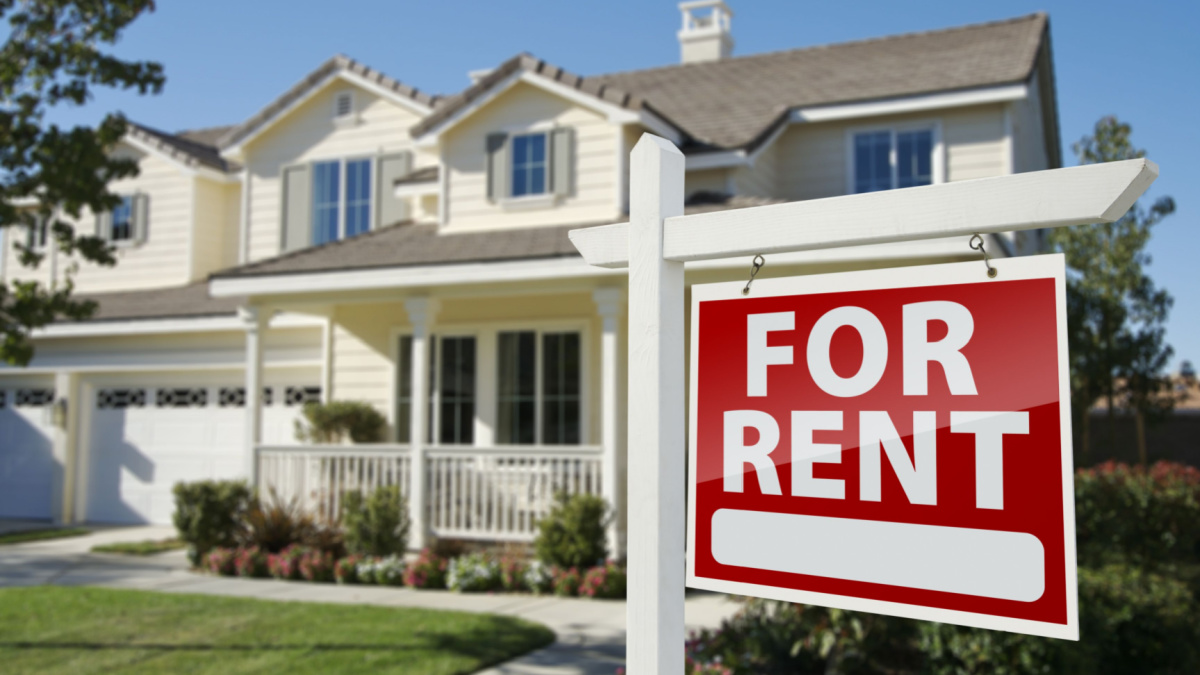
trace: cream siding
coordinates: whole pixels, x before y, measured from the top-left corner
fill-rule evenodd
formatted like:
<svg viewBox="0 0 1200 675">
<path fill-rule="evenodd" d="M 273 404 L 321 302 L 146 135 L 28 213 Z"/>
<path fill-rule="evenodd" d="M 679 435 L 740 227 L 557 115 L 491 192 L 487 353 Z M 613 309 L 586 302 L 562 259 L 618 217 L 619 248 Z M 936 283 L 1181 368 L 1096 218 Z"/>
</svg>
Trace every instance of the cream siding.
<svg viewBox="0 0 1200 675">
<path fill-rule="evenodd" d="M 235 265 L 237 261 L 235 245 L 238 231 L 238 216 L 237 207 L 240 196 L 240 186 L 224 184 L 200 178 L 196 180 L 195 229 L 193 245 L 192 279 L 202 278 L 215 271 Z"/>
<path fill-rule="evenodd" d="M 443 161 L 448 174 L 448 200 L 445 225 L 446 231 L 455 231 L 610 221 L 620 217 L 620 205 L 616 198 L 617 142 L 621 127 L 607 121 L 605 117 L 525 83 L 518 83 L 445 134 L 442 140 Z M 572 192 L 560 203 L 539 208 L 508 209 L 488 199 L 485 142 L 490 133 L 549 128 L 553 126 L 574 128 Z"/>
<path fill-rule="evenodd" d="M 318 92 L 259 137 L 250 142 L 245 150 L 245 164 L 251 176 L 249 255 L 251 261 L 274 257 L 280 253 L 281 207 L 281 171 L 284 166 L 313 161 L 371 156 L 411 149 L 412 145 L 408 130 L 420 119 L 417 114 L 397 103 L 338 80 Z M 340 92 L 352 89 L 354 93 L 358 121 L 351 124 L 335 123 L 332 114 L 334 97 Z M 436 164 L 436 157 L 426 153 L 414 153 L 414 168 Z"/>
<path fill-rule="evenodd" d="M 773 143 L 761 151 L 754 159 L 753 165 L 735 168 L 731 172 L 735 195 L 740 195 L 760 197 L 774 197 L 779 193 L 778 178 L 779 171 L 778 150 L 779 146 Z"/>
<path fill-rule="evenodd" d="M 951 181 L 1003 175 L 1007 165 L 1004 132 L 1004 110 L 1002 105 L 987 105 L 955 110 L 930 112 L 843 122 L 796 124 L 783 133 L 777 142 L 778 162 L 778 197 L 790 200 L 814 199 L 846 194 L 849 168 L 848 134 L 857 128 L 874 128 L 925 121 L 939 123 L 945 152 L 946 178 Z"/>
<path fill-rule="evenodd" d="M 1014 172 L 1023 172 L 1049 169 L 1049 159 L 1046 154 L 1045 133 L 1042 117 L 1042 104 L 1040 98 L 1038 79 L 1034 75 L 1028 86 L 1029 94 L 1026 99 L 1015 102 L 1011 105 L 1013 129 L 1014 157 Z"/>
</svg>

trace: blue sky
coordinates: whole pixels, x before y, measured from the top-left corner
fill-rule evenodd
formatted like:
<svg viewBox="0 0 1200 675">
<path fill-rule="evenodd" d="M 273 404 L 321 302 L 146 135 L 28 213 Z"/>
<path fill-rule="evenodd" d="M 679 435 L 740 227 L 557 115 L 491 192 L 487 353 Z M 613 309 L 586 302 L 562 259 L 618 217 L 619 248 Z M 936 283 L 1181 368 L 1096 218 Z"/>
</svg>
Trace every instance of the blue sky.
<svg viewBox="0 0 1200 675">
<path fill-rule="evenodd" d="M 125 93 L 102 93 L 86 108 L 55 116 L 63 122 L 93 122 L 101 110 L 118 109 L 136 121 L 171 130 L 236 123 L 251 115 L 334 53 L 346 54 L 422 90 L 447 94 L 467 85 L 467 71 L 490 67 L 523 50 L 582 75 L 676 63 L 679 16 L 674 0 L 611 0 L 589 3 L 575 1 L 433 2 L 344 0 L 340 2 L 208 0 L 201 2 L 159 2 L 157 11 L 138 20 L 117 49 L 123 56 L 163 62 L 169 80 L 162 96 L 145 98 Z M 1162 169 L 1148 196 L 1172 195 L 1178 204 L 1177 212 L 1157 228 L 1150 246 L 1152 277 L 1176 297 L 1167 339 L 1176 347 L 1175 364 L 1185 358 L 1200 362 L 1200 162 L 1200 127 L 1196 111 L 1200 109 L 1200 3 L 1179 1 L 966 2 L 956 1 L 815 3 L 757 0 L 727 0 L 734 11 L 735 54 L 749 54 L 1001 19 L 1042 11 L 1050 12 L 1064 154 L 1073 165 L 1070 143 L 1089 132 L 1098 118 L 1113 113 L 1134 125 L 1134 139 Z"/>
</svg>

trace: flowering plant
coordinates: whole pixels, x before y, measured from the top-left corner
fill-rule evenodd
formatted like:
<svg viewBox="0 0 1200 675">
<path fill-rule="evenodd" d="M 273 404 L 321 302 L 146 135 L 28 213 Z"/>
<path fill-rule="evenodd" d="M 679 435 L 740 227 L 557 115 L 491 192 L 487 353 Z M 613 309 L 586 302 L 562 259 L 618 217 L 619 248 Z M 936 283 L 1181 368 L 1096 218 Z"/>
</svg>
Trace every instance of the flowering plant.
<svg viewBox="0 0 1200 675">
<path fill-rule="evenodd" d="M 447 587 L 453 590 L 463 592 L 484 592 L 496 590 L 502 586 L 501 569 L 499 562 L 483 553 L 473 553 L 451 560 L 448 566 Z"/>
<path fill-rule="evenodd" d="M 553 580 L 552 584 L 554 594 L 560 596 L 574 596 L 578 594 L 582 580 L 582 576 L 578 568 L 573 567 L 565 569 L 557 568 L 553 570 Z"/>
<path fill-rule="evenodd" d="M 499 559 L 500 587 L 507 592 L 517 592 L 530 589 L 525 577 L 528 569 L 526 561 L 519 557 L 507 556 Z"/>
<path fill-rule="evenodd" d="M 277 579 L 290 580 L 295 580 L 300 578 L 299 562 L 305 551 L 304 547 L 292 544 L 288 546 L 279 553 L 268 556 L 268 568 L 271 576 Z"/>
<path fill-rule="evenodd" d="M 627 574 L 625 569 L 612 561 L 608 561 L 605 565 L 592 568 L 585 574 L 579 588 L 579 595 L 584 597 L 613 599 L 626 597 Z"/>
<path fill-rule="evenodd" d="M 332 582 L 334 578 L 334 561 L 331 553 L 313 549 L 305 549 L 299 559 L 299 567 L 300 575 L 304 580 L 318 582 Z"/>
<path fill-rule="evenodd" d="M 522 575 L 522 580 L 525 588 L 535 593 L 545 593 L 553 589 L 554 573 L 554 568 L 550 567 L 539 561 L 535 560 L 526 566 Z"/>
<path fill-rule="evenodd" d="M 234 561 L 234 567 L 238 576 L 242 577 L 259 578 L 268 577 L 267 554 L 256 546 L 237 549 Z"/>
<path fill-rule="evenodd" d="M 232 576 L 235 572 L 235 557 L 236 553 L 234 549 L 222 547 L 216 547 L 209 551 L 205 558 L 205 567 L 212 573 L 225 576 Z"/>
<path fill-rule="evenodd" d="M 412 588 L 427 589 L 446 587 L 446 574 L 448 566 L 448 561 L 434 553 L 430 548 L 423 549 L 418 557 L 404 572 L 404 583 Z"/>
<path fill-rule="evenodd" d="M 358 573 L 358 568 L 363 559 L 361 556 L 351 555 L 340 559 L 334 564 L 334 577 L 337 583 L 342 584 L 354 584 L 361 583 Z"/>
</svg>

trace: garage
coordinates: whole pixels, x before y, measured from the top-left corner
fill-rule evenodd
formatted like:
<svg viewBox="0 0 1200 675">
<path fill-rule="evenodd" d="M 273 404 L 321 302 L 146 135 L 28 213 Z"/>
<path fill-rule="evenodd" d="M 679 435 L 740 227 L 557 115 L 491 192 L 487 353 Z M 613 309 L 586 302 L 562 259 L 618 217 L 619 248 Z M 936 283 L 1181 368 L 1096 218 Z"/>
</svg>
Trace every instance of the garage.
<svg viewBox="0 0 1200 675">
<path fill-rule="evenodd" d="M 50 408 L 54 400 L 54 394 L 49 377 L 45 382 L 16 386 L 0 381 L 0 518 L 29 519 L 48 519 L 52 517 L 53 483 L 56 471 L 56 463 L 53 456 L 53 429 L 50 418 Z"/>
<path fill-rule="evenodd" d="M 170 524 L 174 507 L 172 489 L 178 481 L 243 478 L 246 474 L 246 459 L 243 452 L 245 421 L 245 390 L 234 381 L 203 382 L 194 377 L 180 377 L 158 382 L 113 382 L 90 385 L 87 448 L 86 520 L 99 523 L 137 523 Z M 319 387 L 296 385 L 275 385 L 264 389 L 263 439 L 266 444 L 293 444 L 293 425 L 303 402 L 320 399 Z"/>
</svg>

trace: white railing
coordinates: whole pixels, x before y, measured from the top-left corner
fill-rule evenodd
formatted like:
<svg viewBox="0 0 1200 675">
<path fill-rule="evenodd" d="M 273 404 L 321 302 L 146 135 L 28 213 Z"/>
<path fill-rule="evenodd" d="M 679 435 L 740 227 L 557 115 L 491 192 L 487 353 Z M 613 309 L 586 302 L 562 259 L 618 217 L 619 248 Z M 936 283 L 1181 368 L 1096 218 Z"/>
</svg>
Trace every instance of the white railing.
<svg viewBox="0 0 1200 675">
<path fill-rule="evenodd" d="M 597 446 L 565 446 L 549 448 L 439 448 L 426 450 L 428 518 L 432 535 L 443 537 L 516 541 L 530 541 L 536 534 L 536 521 L 548 512 L 558 492 L 601 494 L 601 448 Z"/>
<path fill-rule="evenodd" d="M 373 445 L 341 446 L 333 445 L 258 447 L 257 483 L 261 495 L 273 492 L 284 504 L 296 499 L 305 510 L 329 521 L 336 520 L 340 513 L 342 493 L 352 490 L 371 491 L 380 486 L 398 485 L 402 496 L 408 495 L 411 478 L 411 459 L 407 445 Z"/>
<path fill-rule="evenodd" d="M 410 510 L 424 507 L 431 534 L 440 537 L 505 541 L 531 541 L 536 534 L 536 521 L 549 511 L 557 493 L 601 495 L 602 450 L 599 446 L 505 447 L 437 447 L 424 449 L 426 472 L 425 505 L 409 505 Z M 399 485 L 402 496 L 409 497 L 412 462 L 408 445 L 362 445 L 358 446 L 260 446 L 257 450 L 257 484 L 261 494 L 275 493 L 284 503 L 296 499 L 305 510 L 332 521 L 339 515 L 341 495 L 350 489 L 368 492 L 382 485 Z"/>
</svg>

